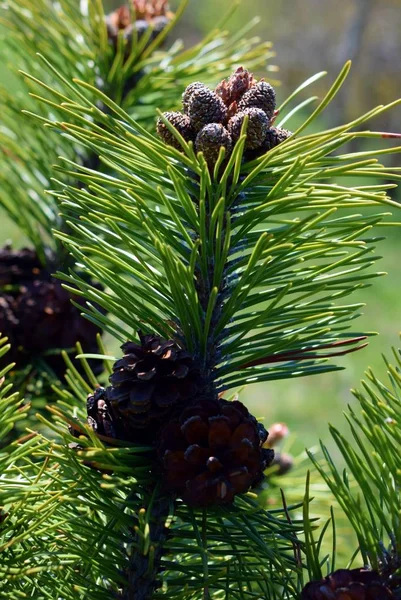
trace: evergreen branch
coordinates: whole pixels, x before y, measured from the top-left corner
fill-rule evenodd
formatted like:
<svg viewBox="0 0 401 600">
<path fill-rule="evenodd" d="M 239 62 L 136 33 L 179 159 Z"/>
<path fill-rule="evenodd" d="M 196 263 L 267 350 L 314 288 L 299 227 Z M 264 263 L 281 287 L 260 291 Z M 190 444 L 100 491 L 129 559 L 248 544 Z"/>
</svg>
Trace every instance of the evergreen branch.
<svg viewBox="0 0 401 600">
<path fill-rule="evenodd" d="M 160 143 L 110 100 L 109 114 L 100 116 L 102 127 L 99 131 L 96 109 L 75 104 L 81 116 L 81 127 L 67 121 L 47 121 L 47 126 L 100 154 L 116 175 L 112 178 L 68 163 L 68 168 L 58 167 L 64 174 L 82 181 L 86 189 L 75 190 L 71 185 L 52 192 L 61 201 L 66 218 L 70 220 L 75 235 L 63 237 L 63 242 L 93 277 L 107 277 L 108 290 L 98 302 L 131 328 L 139 327 L 165 334 L 165 322 L 174 322 L 188 349 L 198 355 L 205 371 L 220 391 L 252 381 L 264 381 L 281 377 L 317 373 L 334 368 L 324 362 L 337 354 L 335 345 L 362 335 L 345 332 L 362 305 L 338 303 L 378 274 L 367 271 L 377 258 L 372 253 L 379 238 L 367 236 L 371 228 L 385 222 L 386 213 L 335 217 L 336 210 L 396 204 L 387 196 L 388 185 L 379 183 L 388 174 L 367 155 L 338 154 L 338 150 L 357 134 L 350 130 L 383 111 L 381 106 L 348 124 L 327 131 L 291 137 L 255 162 L 241 162 L 246 128 L 223 174 L 213 181 L 202 157 L 195 157 L 190 143 L 183 145 L 183 153 Z M 148 306 L 144 313 L 141 289 L 127 273 L 129 255 L 140 273 L 145 270 L 151 299 L 163 289 L 161 320 Z M 345 79 L 346 66 L 314 114 L 326 108 Z M 379 182 L 373 186 L 345 185 L 336 182 L 359 177 L 367 172 Z M 83 89 L 99 100 L 103 94 L 78 81 L 73 89 Z M 71 280 L 87 295 L 90 288 L 71 275 Z M 106 318 L 108 330 L 121 337 L 111 319 Z M 111 264 L 110 250 L 117 247 L 118 263 Z M 306 213 L 304 218 L 292 217 L 298 210 Z M 68 117 L 63 103 L 58 109 Z M 375 132 L 362 135 L 378 137 Z M 307 117 L 305 127 L 312 121 Z"/>
<path fill-rule="evenodd" d="M 8 62 L 9 56 L 24 74 L 30 90 L 34 81 L 43 80 L 45 94 L 41 104 L 33 92 L 29 101 L 24 91 L 1 90 L 3 125 L 0 141 L 3 152 L 2 156 L 0 204 L 33 244 L 41 261 L 46 262 L 45 248 L 50 248 L 63 258 L 62 250 L 52 235 L 52 229 L 62 227 L 56 203 L 52 197 L 42 192 L 50 186 L 52 164 L 60 154 L 93 169 L 102 167 L 97 154 L 89 151 L 81 153 L 64 138 L 49 137 L 31 120 L 21 114 L 22 109 L 35 114 L 43 122 L 58 113 L 57 104 L 50 98 L 54 95 L 59 103 L 68 100 L 61 89 L 74 90 L 69 83 L 77 75 L 86 82 L 102 90 L 103 96 L 117 102 L 148 127 L 153 125 L 155 106 L 167 107 L 178 102 L 177 89 L 188 84 L 196 74 L 213 82 L 221 74 L 228 73 L 234 65 L 245 60 L 257 67 L 263 66 L 272 55 L 269 44 L 260 44 L 254 39 L 241 38 L 234 37 L 221 30 L 214 30 L 213 34 L 192 48 L 182 51 L 174 44 L 170 50 L 162 50 L 161 45 L 183 12 L 186 2 L 182 2 L 175 16 L 160 33 L 156 34 L 150 25 L 146 34 L 133 41 L 128 53 L 121 37 L 117 51 L 108 38 L 106 18 L 100 0 L 89 0 L 87 13 L 75 0 L 65 0 L 56 4 L 47 0 L 39 0 L 33 4 L 24 0 L 11 0 L 3 11 L 1 20 L 7 32 L 7 47 L 3 48 L 3 61 Z M 49 68 L 45 73 L 37 59 L 38 53 Z M 98 113 L 107 108 L 107 103 L 98 102 L 96 109 Z M 65 105 L 70 116 L 79 120 L 79 115 Z M 82 93 L 77 95 L 78 100 L 83 101 Z"/>
<path fill-rule="evenodd" d="M 353 392 L 360 405 L 361 413 L 350 407 L 345 415 L 349 424 L 353 439 L 352 443 L 347 440 L 343 433 L 331 426 L 331 434 L 347 465 L 347 471 L 340 473 L 326 446 L 322 444 L 325 463 L 321 462 L 311 455 L 314 464 L 328 485 L 347 517 L 355 532 L 363 562 L 380 571 L 385 577 L 389 577 L 399 568 L 400 538 L 399 518 L 401 503 L 399 484 L 400 465 L 398 448 L 401 441 L 398 425 L 401 407 L 401 353 L 394 350 L 395 365 L 391 365 L 385 358 L 389 380 L 388 386 L 381 382 L 370 369 L 366 374 L 368 381 L 362 381 L 362 390 Z"/>
</svg>

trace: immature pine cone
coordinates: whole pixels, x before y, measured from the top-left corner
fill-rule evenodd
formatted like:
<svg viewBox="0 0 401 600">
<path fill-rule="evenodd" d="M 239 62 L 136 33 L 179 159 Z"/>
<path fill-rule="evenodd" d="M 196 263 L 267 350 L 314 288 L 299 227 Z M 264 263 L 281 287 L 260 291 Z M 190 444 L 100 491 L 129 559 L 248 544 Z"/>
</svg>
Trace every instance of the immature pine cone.
<svg viewBox="0 0 401 600">
<path fill-rule="evenodd" d="M 340 569 L 319 581 L 308 583 L 304 588 L 301 594 L 301 600 L 392 600 L 396 598 L 391 591 L 382 580 L 381 576 L 375 571 L 364 569 Z"/>
<path fill-rule="evenodd" d="M 275 91 L 273 87 L 268 83 L 264 81 L 260 81 L 244 94 L 238 105 L 238 110 L 241 111 L 247 108 L 258 108 L 264 111 L 269 121 L 273 116 L 276 104 Z"/>
<path fill-rule="evenodd" d="M 164 467 L 164 481 L 166 488 L 177 493 L 189 505 L 202 507 L 214 505 L 231 503 L 236 494 L 244 493 L 262 480 L 264 470 L 274 456 L 274 450 L 266 450 L 261 447 L 267 436 L 267 432 L 248 411 L 242 403 L 235 401 L 200 399 L 198 403 L 184 410 L 179 419 L 169 423 L 161 430 L 158 452 Z"/>
<path fill-rule="evenodd" d="M 188 113 L 192 126 L 197 132 L 209 123 L 221 123 L 225 122 L 227 114 L 227 109 L 223 102 L 216 94 L 205 87 L 205 88 L 196 89 L 191 95 L 188 106 Z"/>
<path fill-rule="evenodd" d="M 270 150 L 278 145 L 284 141 L 292 135 L 292 132 L 288 130 L 274 127 L 270 127 L 267 132 L 263 144 L 263 150 L 266 152 Z"/>
<path fill-rule="evenodd" d="M 187 142 L 195 139 L 196 134 L 191 125 L 189 117 L 179 112 L 165 112 L 163 115 L 175 128 L 183 137 Z M 181 145 L 178 140 L 169 130 L 161 118 L 159 118 L 157 122 L 157 132 L 164 143 L 180 150 L 182 149 Z"/>
<path fill-rule="evenodd" d="M 124 421 L 124 427 L 131 429 L 138 429 L 146 427 L 157 428 L 176 406 L 193 398 L 199 391 L 202 385 L 198 369 L 189 353 L 182 349 L 172 340 L 165 340 L 155 335 L 144 335 L 139 333 L 141 343 L 128 342 L 122 345 L 124 356 L 113 364 L 113 372 L 110 378 L 111 387 L 107 389 L 108 398 L 114 415 Z"/>
<path fill-rule="evenodd" d="M 198 134 L 195 144 L 197 152 L 203 152 L 206 162 L 211 165 L 215 164 L 218 158 L 221 145 L 227 150 L 225 156 L 228 157 L 232 149 L 232 140 L 230 135 L 223 125 L 215 123 L 212 123 L 202 128 Z"/>
<path fill-rule="evenodd" d="M 209 91 L 206 85 L 200 82 L 193 82 L 186 88 L 182 96 L 182 103 L 183 109 L 185 114 L 188 114 L 189 106 L 190 101 L 194 93 L 198 92 L 205 89 Z"/>
<path fill-rule="evenodd" d="M 246 134 L 247 138 L 245 144 L 245 148 L 250 150 L 258 148 L 262 145 L 267 133 L 269 125 L 269 121 L 265 113 L 261 109 L 255 108 L 248 108 L 231 118 L 228 124 L 228 129 L 234 141 L 239 139 L 241 132 L 242 125 L 247 114 L 249 118 L 247 130 Z"/>
</svg>

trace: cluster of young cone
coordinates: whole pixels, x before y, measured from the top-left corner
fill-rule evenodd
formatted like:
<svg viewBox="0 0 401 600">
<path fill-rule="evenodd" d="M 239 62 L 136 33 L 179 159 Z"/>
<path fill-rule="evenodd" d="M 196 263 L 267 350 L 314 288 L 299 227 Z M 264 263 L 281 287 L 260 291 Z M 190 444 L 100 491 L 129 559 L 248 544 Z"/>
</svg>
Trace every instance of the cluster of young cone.
<svg viewBox="0 0 401 600">
<path fill-rule="evenodd" d="M 243 493 L 261 481 L 264 469 L 271 463 L 275 451 L 261 447 L 268 437 L 266 431 L 239 401 L 229 402 L 208 394 L 198 366 L 194 358 L 173 340 L 165 340 L 155 335 L 144 335 L 140 334 L 140 345 L 130 341 L 123 345 L 124 356 L 114 364 L 109 387 L 97 390 L 87 398 L 88 425 L 109 444 L 114 439 L 147 444 L 153 446 L 161 467 L 165 488 L 181 497 L 185 502 L 194 506 L 206 506 L 231 503 L 236 494 Z"/>
<path fill-rule="evenodd" d="M 43 358 L 60 379 L 65 373 L 65 362 L 56 350 L 73 348 L 78 340 L 86 352 L 97 352 L 96 334 L 100 332 L 99 328 L 82 317 L 78 308 L 71 304 L 72 295 L 63 288 L 60 282 L 51 277 L 52 267 L 44 268 L 35 251 L 28 248 L 14 251 L 9 245 L 0 250 L 0 330 L 4 336 L 8 337 L 12 347 L 11 354 L 0 362 L 0 369 L 4 366 L 3 362 L 15 361 L 20 368 L 31 362 L 36 358 Z M 73 297 L 76 302 L 81 303 L 79 297 Z M 49 265 L 53 261 L 50 256 Z"/>
<path fill-rule="evenodd" d="M 127 48 L 129 52 L 134 39 L 140 39 L 151 27 L 152 31 L 150 38 L 151 42 L 164 29 L 172 18 L 173 14 L 169 9 L 168 0 L 131 0 L 131 6 L 127 5 L 122 6 L 106 16 L 106 24 L 109 42 L 116 47 L 120 31 L 127 44 Z"/>
<path fill-rule="evenodd" d="M 223 80 L 213 92 L 204 83 L 196 82 L 189 85 L 184 92 L 182 102 L 183 112 L 166 112 L 163 116 L 181 135 L 187 142 L 193 141 L 197 152 L 202 152 L 209 167 L 213 167 L 218 158 L 221 146 L 225 148 L 225 157 L 228 158 L 236 142 L 239 138 L 244 119 L 248 117 L 245 147 L 245 159 L 250 160 L 262 155 L 282 142 L 290 136 L 291 132 L 273 126 L 275 116 L 276 96 L 274 88 L 262 78 L 258 82 L 250 72 L 240 67 L 231 76 L 228 80 Z M 181 150 L 180 143 L 160 117 L 157 123 L 158 136 L 167 144 Z"/>
<path fill-rule="evenodd" d="M 301 594 L 301 600 L 396 600 L 398 597 L 386 583 L 377 571 L 365 569 L 341 569 L 318 581 L 311 582 L 306 585 Z"/>
</svg>

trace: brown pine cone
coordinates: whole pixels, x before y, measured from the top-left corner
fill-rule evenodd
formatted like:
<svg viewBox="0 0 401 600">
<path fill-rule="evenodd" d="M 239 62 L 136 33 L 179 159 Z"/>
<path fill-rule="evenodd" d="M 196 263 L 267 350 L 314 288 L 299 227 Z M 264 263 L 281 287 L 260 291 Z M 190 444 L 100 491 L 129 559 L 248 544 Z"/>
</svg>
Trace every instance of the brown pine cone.
<svg viewBox="0 0 401 600">
<path fill-rule="evenodd" d="M 33 249 L 25 248 L 13 251 L 11 246 L 7 245 L 0 249 L 0 286 L 18 286 L 23 282 L 31 281 L 38 276 L 42 268 L 38 260 L 37 254 Z"/>
<path fill-rule="evenodd" d="M 241 112 L 238 112 L 235 116 L 231 118 L 228 124 L 228 130 L 234 141 L 238 140 L 240 136 L 242 125 L 247 114 L 249 118 L 247 130 L 247 138 L 245 144 L 245 148 L 251 150 L 261 147 L 265 139 L 269 125 L 269 121 L 265 113 L 261 109 L 255 108 L 248 108 Z"/>
<path fill-rule="evenodd" d="M 227 109 L 220 97 L 205 87 L 194 90 L 190 98 L 188 106 L 188 115 L 191 121 L 192 128 L 193 127 L 197 133 L 206 125 L 210 123 L 224 123 L 227 116 Z"/>
<path fill-rule="evenodd" d="M 386 586 L 378 572 L 366 569 L 341 569 L 318 581 L 308 583 L 304 588 L 301 594 L 301 600 L 395 600 L 395 597 L 390 589 Z"/>
<path fill-rule="evenodd" d="M 139 331 L 140 343 L 128 342 L 122 345 L 124 356 L 113 364 L 113 372 L 110 378 L 111 387 L 107 389 L 108 396 L 114 415 L 124 421 L 126 430 L 146 428 L 156 430 L 178 405 L 189 401 L 198 394 L 204 385 L 200 377 L 199 370 L 194 360 L 190 354 L 178 346 L 174 340 L 165 340 L 156 335 L 144 335 Z"/>
<path fill-rule="evenodd" d="M 189 117 L 179 112 L 165 112 L 163 115 L 175 128 L 184 138 L 187 142 L 195 140 L 196 134 L 191 125 Z M 169 130 L 161 118 L 159 118 L 157 122 L 157 133 L 164 143 L 173 147 L 182 151 L 182 147 L 178 140 Z"/>
<path fill-rule="evenodd" d="M 11 353 L 0 361 L 0 367 L 4 365 L 4 360 L 15 361 L 20 368 L 40 357 L 53 369 L 59 378 L 63 376 L 66 369 L 64 361 L 60 354 L 60 349 L 73 350 L 77 341 L 81 342 L 85 352 L 98 352 L 96 336 L 101 331 L 97 326 L 82 317 L 79 309 L 71 304 L 72 295 L 63 288 L 61 282 L 53 278 L 50 272 L 54 267 L 44 267 L 40 262 L 34 250 L 25 249 L 14 252 L 7 246 L 0 253 L 0 289 L 3 293 L 0 308 L 0 325 L 7 319 L 4 333 L 10 336 L 10 340 L 13 345 Z M 75 296 L 74 300 L 83 306 L 83 300 Z M 54 257 L 49 257 L 50 265 L 54 264 Z M 11 331 L 7 331 L 7 325 L 12 324 Z M 101 370 L 101 363 L 97 361 L 96 366 Z"/>
<path fill-rule="evenodd" d="M 257 83 L 243 95 L 238 105 L 238 110 L 241 111 L 247 108 L 258 108 L 264 111 L 269 121 L 273 116 L 276 104 L 275 91 L 273 87 L 268 83 L 264 81 L 261 81 Z"/>
<path fill-rule="evenodd" d="M 207 125 L 201 129 L 197 136 L 195 143 L 196 151 L 199 152 L 203 152 L 205 159 L 209 166 L 213 166 L 216 162 L 218 158 L 221 145 L 226 149 L 226 157 L 228 157 L 232 149 L 232 140 L 230 135 L 223 125 L 215 123 Z"/>
<path fill-rule="evenodd" d="M 164 468 L 164 483 L 166 488 L 177 493 L 189 505 L 202 507 L 214 505 L 231 503 L 237 494 L 244 493 L 262 480 L 264 470 L 274 456 L 274 450 L 266 450 L 261 447 L 267 437 L 267 432 L 248 411 L 241 402 L 233 401 L 201 399 L 194 405 L 184 410 L 178 419 L 169 423 L 161 430 L 158 452 Z"/>
<path fill-rule="evenodd" d="M 182 96 L 182 103 L 183 109 L 185 114 L 188 114 L 189 106 L 190 101 L 194 93 L 204 89 L 208 90 L 207 86 L 200 82 L 193 82 L 186 88 Z"/>
</svg>

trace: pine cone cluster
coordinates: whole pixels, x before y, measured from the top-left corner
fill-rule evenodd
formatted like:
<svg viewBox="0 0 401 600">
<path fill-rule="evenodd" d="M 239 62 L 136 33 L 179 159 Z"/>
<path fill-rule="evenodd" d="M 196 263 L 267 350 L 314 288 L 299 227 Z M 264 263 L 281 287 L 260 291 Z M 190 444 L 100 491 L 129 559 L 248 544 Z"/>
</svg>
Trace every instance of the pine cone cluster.
<svg viewBox="0 0 401 600">
<path fill-rule="evenodd" d="M 118 36 L 121 31 L 127 43 L 127 51 L 129 52 L 134 39 L 140 39 L 147 31 L 150 27 L 152 28 L 151 41 L 165 28 L 173 16 L 173 13 L 169 10 L 169 6 L 167 0 L 131 0 L 131 6 L 124 5 L 114 11 L 106 16 L 106 24 L 109 41 L 113 46 L 117 47 Z"/>
<path fill-rule="evenodd" d="M 391 600 L 396 598 L 391 590 L 377 571 L 365 569 L 340 569 L 319 581 L 311 582 L 306 585 L 301 594 L 301 600 Z"/>
<path fill-rule="evenodd" d="M 128 342 L 121 347 L 126 354 L 114 364 L 109 388 L 99 388 L 87 398 L 88 425 L 107 443 L 112 443 L 112 439 L 152 445 L 160 465 L 165 488 L 181 497 L 185 502 L 194 506 L 206 506 L 231 503 L 236 495 L 247 491 L 261 481 L 264 469 L 271 463 L 275 451 L 261 447 L 267 438 L 267 432 L 239 401 L 229 402 L 215 397 L 208 391 L 195 359 L 173 340 L 164 340 L 158 336 L 139 333 L 141 343 Z"/>
<path fill-rule="evenodd" d="M 81 317 L 79 309 L 71 304 L 72 295 L 63 288 L 60 282 L 51 277 L 52 266 L 43 267 L 35 251 L 27 248 L 16 251 L 7 246 L 0 250 L 0 288 L 2 295 L 0 299 L 0 331 L 8 337 L 12 345 L 11 356 L 7 355 L 7 362 L 14 361 L 21 367 L 38 357 L 42 358 L 55 372 L 58 377 L 62 377 L 65 371 L 65 363 L 57 350 L 73 348 L 78 340 L 86 352 L 97 352 L 96 334 L 100 331 L 98 327 Z M 80 299 L 75 297 L 76 302 L 80 303 Z"/>
<path fill-rule="evenodd" d="M 258 81 L 246 70 L 240 67 L 231 76 L 228 80 L 223 80 L 213 91 L 201 82 L 194 82 L 187 87 L 182 98 L 183 112 L 166 112 L 163 116 L 181 135 L 187 142 L 193 141 L 197 152 L 202 152 L 207 163 L 212 168 L 216 163 L 221 147 L 225 147 L 225 159 L 229 157 L 235 144 L 239 139 L 245 118 L 248 118 L 245 147 L 245 156 L 247 160 L 256 158 L 281 143 L 291 135 L 290 131 L 273 127 L 276 102 L 274 87 L 262 79 Z M 158 136 L 168 145 L 181 149 L 180 143 L 160 117 L 157 123 Z"/>
</svg>

